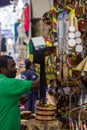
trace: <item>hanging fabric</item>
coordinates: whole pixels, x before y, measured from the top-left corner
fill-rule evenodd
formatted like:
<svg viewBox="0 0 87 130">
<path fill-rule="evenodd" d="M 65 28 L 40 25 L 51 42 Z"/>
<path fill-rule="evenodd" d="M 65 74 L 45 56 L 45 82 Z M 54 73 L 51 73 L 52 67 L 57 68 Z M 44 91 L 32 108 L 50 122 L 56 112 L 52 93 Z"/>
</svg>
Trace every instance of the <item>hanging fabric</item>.
<svg viewBox="0 0 87 130">
<path fill-rule="evenodd" d="M 24 27 L 26 35 L 28 36 L 30 34 L 28 34 L 30 30 L 30 7 L 27 3 L 27 5 L 24 10 L 23 12 L 24 16 Z"/>
</svg>

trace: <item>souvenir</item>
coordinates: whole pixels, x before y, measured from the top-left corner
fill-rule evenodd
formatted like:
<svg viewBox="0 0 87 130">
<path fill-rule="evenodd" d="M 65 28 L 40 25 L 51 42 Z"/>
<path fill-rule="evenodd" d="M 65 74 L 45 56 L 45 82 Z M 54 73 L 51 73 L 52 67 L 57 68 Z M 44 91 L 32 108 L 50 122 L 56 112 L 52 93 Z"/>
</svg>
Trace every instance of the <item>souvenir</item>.
<svg viewBox="0 0 87 130">
<path fill-rule="evenodd" d="M 82 71 L 87 60 L 87 57 L 79 63 L 76 68 L 76 70 Z"/>
<path fill-rule="evenodd" d="M 70 39 L 74 39 L 75 37 L 75 33 L 70 32 L 68 35 L 68 36 Z"/>
<path fill-rule="evenodd" d="M 81 32 L 85 32 L 87 29 L 87 23 L 85 19 L 81 18 L 79 19 L 78 20 L 78 28 Z"/>
<path fill-rule="evenodd" d="M 69 27 L 69 31 L 71 32 L 75 32 L 75 25 L 74 27 L 73 25 Z"/>
<path fill-rule="evenodd" d="M 76 26 L 75 37 L 77 38 L 81 36 L 81 32 L 78 30 L 78 26 L 77 17 L 75 17 L 75 28 Z"/>
<path fill-rule="evenodd" d="M 69 71 L 69 79 L 75 80 L 79 79 L 80 75 L 80 71 L 76 70 L 76 68 L 70 68 Z"/>
<path fill-rule="evenodd" d="M 75 34 L 76 39 L 77 38 L 81 36 L 81 32 L 80 31 L 76 31 Z"/>
<path fill-rule="evenodd" d="M 76 44 L 75 39 L 69 39 L 68 42 L 68 47 L 70 48 L 74 48 Z"/>
<path fill-rule="evenodd" d="M 66 43 L 66 54 L 71 55 L 73 50 L 73 48 L 70 48 Z"/>
<path fill-rule="evenodd" d="M 75 30 L 74 21 L 75 14 L 74 9 L 73 9 L 69 7 L 71 11 L 71 18 L 70 23 L 71 25 L 69 27 L 69 32 L 73 32 L 74 33 L 76 29 Z"/>
<path fill-rule="evenodd" d="M 81 44 L 82 43 L 82 39 L 78 37 L 78 38 L 75 39 L 76 43 L 77 44 Z"/>
<path fill-rule="evenodd" d="M 83 50 L 83 46 L 79 44 L 80 45 L 76 45 L 75 47 L 75 50 L 77 53 L 81 53 Z"/>
<path fill-rule="evenodd" d="M 63 53 L 64 41 L 65 35 L 64 37 L 65 24 L 63 19 L 60 19 L 58 23 L 58 37 L 59 49 L 59 54 L 62 54 Z"/>
<path fill-rule="evenodd" d="M 86 62 L 83 69 L 84 72 L 87 72 L 87 60 Z"/>
</svg>

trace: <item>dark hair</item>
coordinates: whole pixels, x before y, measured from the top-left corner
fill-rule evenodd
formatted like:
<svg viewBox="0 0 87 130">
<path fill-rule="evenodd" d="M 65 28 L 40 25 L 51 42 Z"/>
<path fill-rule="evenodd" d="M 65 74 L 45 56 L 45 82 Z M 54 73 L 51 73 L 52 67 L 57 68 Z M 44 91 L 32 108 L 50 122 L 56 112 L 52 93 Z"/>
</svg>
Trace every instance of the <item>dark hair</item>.
<svg viewBox="0 0 87 130">
<path fill-rule="evenodd" d="M 4 37 L 3 37 L 1 42 L 4 43 L 6 42 L 6 38 Z"/>
<path fill-rule="evenodd" d="M 25 60 L 25 68 L 28 69 L 29 69 L 32 63 L 28 58 L 26 59 Z"/>
<path fill-rule="evenodd" d="M 10 56 L 6 55 L 2 55 L 1 57 L 0 55 L 0 68 L 3 67 L 3 68 L 7 68 L 8 64 L 7 60 L 8 62 L 8 59 L 14 59 Z"/>
</svg>

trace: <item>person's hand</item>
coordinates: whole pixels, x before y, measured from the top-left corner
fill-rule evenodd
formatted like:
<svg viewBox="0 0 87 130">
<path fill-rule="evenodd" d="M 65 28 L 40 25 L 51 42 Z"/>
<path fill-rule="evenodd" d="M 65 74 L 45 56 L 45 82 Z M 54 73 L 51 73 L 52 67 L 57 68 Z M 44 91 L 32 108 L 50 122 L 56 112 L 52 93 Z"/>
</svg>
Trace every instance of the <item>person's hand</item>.
<svg viewBox="0 0 87 130">
<path fill-rule="evenodd" d="M 26 99 L 28 98 L 24 95 L 20 97 L 19 101 L 21 105 L 24 105 L 28 99 Z"/>
<path fill-rule="evenodd" d="M 33 81 L 32 85 L 32 89 L 39 88 L 40 86 L 40 76 L 37 80 Z"/>
</svg>

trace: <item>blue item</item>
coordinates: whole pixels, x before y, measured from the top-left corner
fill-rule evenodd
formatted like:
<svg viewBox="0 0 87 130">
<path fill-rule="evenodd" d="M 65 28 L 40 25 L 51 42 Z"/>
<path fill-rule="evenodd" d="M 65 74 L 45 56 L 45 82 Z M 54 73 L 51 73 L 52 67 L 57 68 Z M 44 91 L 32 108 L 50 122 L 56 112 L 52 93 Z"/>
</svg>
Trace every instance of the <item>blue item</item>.
<svg viewBox="0 0 87 130">
<path fill-rule="evenodd" d="M 18 37 L 18 30 L 17 29 L 20 23 L 18 22 L 14 24 L 14 29 L 15 41 Z"/>
<path fill-rule="evenodd" d="M 26 94 L 26 96 L 28 99 L 28 101 L 26 103 L 26 110 L 31 111 L 33 114 L 35 112 L 36 106 L 36 101 L 38 98 L 38 90 L 31 90 L 30 93 Z M 37 72 L 31 69 L 29 69 L 21 73 L 21 79 L 24 80 L 30 80 L 35 81 L 38 77 L 39 76 L 35 73 Z"/>
</svg>

